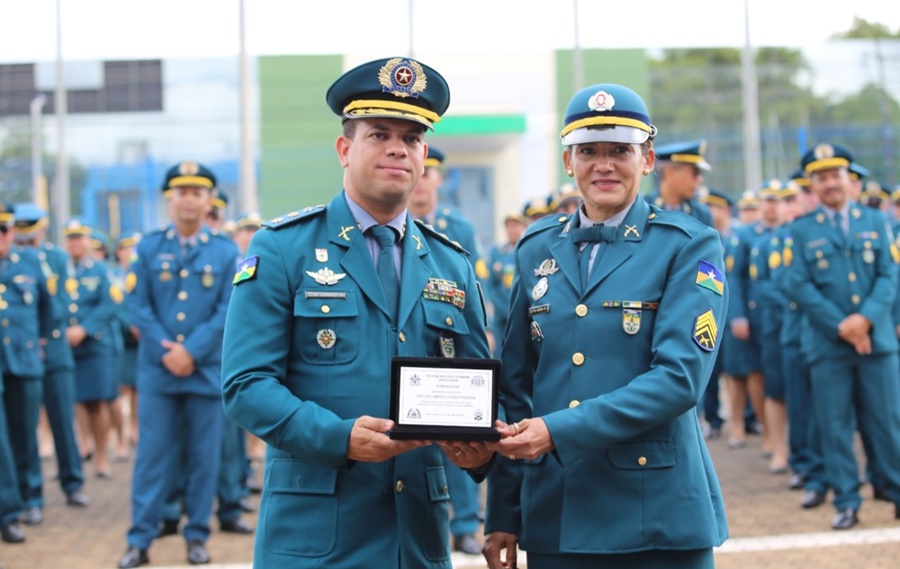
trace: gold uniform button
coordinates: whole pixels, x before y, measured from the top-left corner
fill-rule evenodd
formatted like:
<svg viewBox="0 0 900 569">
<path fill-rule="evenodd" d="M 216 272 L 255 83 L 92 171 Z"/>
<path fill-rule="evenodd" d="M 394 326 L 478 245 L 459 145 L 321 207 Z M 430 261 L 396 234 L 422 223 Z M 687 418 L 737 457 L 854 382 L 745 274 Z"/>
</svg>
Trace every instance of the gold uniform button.
<svg viewBox="0 0 900 569">
<path fill-rule="evenodd" d="M 857 277 L 856 277 L 855 273 L 852 272 L 848 274 L 848 278 L 850 282 L 855 282 Z"/>
<path fill-rule="evenodd" d="M 854 294 L 851 298 L 851 302 L 856 305 L 860 303 L 860 298 L 859 296 Z"/>
<path fill-rule="evenodd" d="M 74 313 L 78 311 L 78 305 L 74 303 L 73 303 L 69 305 L 69 311 L 72 313 Z"/>
<path fill-rule="evenodd" d="M 76 318 L 71 318 L 69 322 L 70 326 L 74 326 L 78 324 L 78 319 Z"/>
<path fill-rule="evenodd" d="M 0 293 L 5 293 L 7 289 L 5 285 L 4 284 L 0 284 Z"/>
<path fill-rule="evenodd" d="M 185 336 L 182 334 L 178 334 L 176 337 L 176 341 L 179 343 L 183 343 L 185 339 Z"/>
<path fill-rule="evenodd" d="M 576 306 L 575 312 L 577 316 L 582 317 L 586 316 L 588 312 L 588 310 L 587 306 L 583 304 L 580 304 Z"/>
<path fill-rule="evenodd" d="M 321 312 L 326 314 L 329 313 L 330 313 L 330 306 L 326 305 L 323 305 L 321 308 Z"/>
<path fill-rule="evenodd" d="M 447 317 L 445 321 L 448 326 L 452 326 L 453 325 L 453 321 L 451 317 Z"/>
<path fill-rule="evenodd" d="M 404 484 L 402 480 L 398 480 L 396 483 L 396 492 L 398 493 L 402 492 L 404 488 Z"/>
<path fill-rule="evenodd" d="M 637 462 L 639 466 L 645 466 L 647 463 L 647 458 L 642 456 L 638 458 Z"/>
<path fill-rule="evenodd" d="M 51 335 L 54 339 L 58 339 L 61 337 L 61 333 L 59 329 L 54 329 L 51 334 Z"/>
<path fill-rule="evenodd" d="M 0 309 L 2 309 L 4 310 L 8 308 L 8 303 L 5 301 L 0 301 Z"/>
<path fill-rule="evenodd" d="M 400 342 L 405 342 L 406 340 L 405 334 L 401 331 L 398 335 Z"/>
<path fill-rule="evenodd" d="M 70 298 L 73 300 L 78 300 L 79 296 L 77 292 L 73 292 L 71 293 L 70 294 Z"/>
<path fill-rule="evenodd" d="M 185 291 L 180 291 L 178 294 L 178 299 L 182 301 L 183 301 L 187 300 L 188 297 L 188 293 Z"/>
<path fill-rule="evenodd" d="M 178 312 L 180 313 L 177 313 L 176 318 L 178 321 L 184 321 L 186 317 L 186 314 L 182 312 Z"/>
<path fill-rule="evenodd" d="M 181 269 L 179 273 L 179 276 L 182 278 L 186 278 L 189 276 L 189 272 L 188 269 Z"/>
<path fill-rule="evenodd" d="M 583 364 L 585 359 L 584 355 L 582 353 L 578 352 L 572 355 L 572 362 L 577 366 L 579 366 Z"/>
<path fill-rule="evenodd" d="M 574 408 L 580 405 L 580 401 L 576 400 L 574 400 L 569 403 L 569 408 Z"/>
<path fill-rule="evenodd" d="M 447 495 L 449 490 L 448 487 L 449 486 L 443 485 L 440 489 L 440 493 L 443 495 Z"/>
</svg>

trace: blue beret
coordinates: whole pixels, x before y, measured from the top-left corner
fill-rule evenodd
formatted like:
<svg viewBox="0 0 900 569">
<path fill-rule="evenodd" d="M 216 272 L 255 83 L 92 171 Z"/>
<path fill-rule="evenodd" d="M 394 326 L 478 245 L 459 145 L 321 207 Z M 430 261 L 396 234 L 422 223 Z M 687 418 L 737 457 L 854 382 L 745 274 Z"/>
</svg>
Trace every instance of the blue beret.
<svg viewBox="0 0 900 569">
<path fill-rule="evenodd" d="M 656 135 L 657 129 L 651 124 L 647 106 L 639 95 L 629 88 L 615 84 L 608 83 L 589 86 L 577 92 L 567 104 L 564 126 L 560 134 L 562 145 L 580 144 L 594 142 L 615 142 L 639 144 Z"/>
<path fill-rule="evenodd" d="M 655 148 L 656 159 L 671 162 L 686 163 L 694 165 L 703 170 L 712 170 L 711 166 L 705 159 L 704 155 L 706 151 L 707 145 L 706 140 L 699 140 L 673 143 L 659 146 Z"/>
<path fill-rule="evenodd" d="M 427 167 L 431 167 L 440 168 L 444 161 L 445 157 L 443 152 L 436 148 L 429 145 L 428 150 L 428 155 L 423 166 Z"/>
<path fill-rule="evenodd" d="M 807 175 L 820 170 L 842 167 L 849 169 L 853 161 L 852 156 L 848 150 L 840 146 L 823 143 L 815 146 L 806 153 L 801 160 L 801 166 Z"/>
<path fill-rule="evenodd" d="M 213 189 L 216 185 L 216 178 L 212 171 L 203 165 L 193 161 L 184 161 L 172 167 L 167 171 L 162 189 L 165 192 L 177 186 L 198 186 Z"/>
<path fill-rule="evenodd" d="M 431 129 L 448 108 L 450 101 L 449 88 L 445 80 L 437 71 L 422 63 L 410 58 L 396 57 L 376 60 L 358 66 L 346 72 L 331 85 L 326 94 L 326 101 L 331 111 L 345 119 L 376 118 L 390 118 L 410 120 L 421 124 Z"/>
</svg>

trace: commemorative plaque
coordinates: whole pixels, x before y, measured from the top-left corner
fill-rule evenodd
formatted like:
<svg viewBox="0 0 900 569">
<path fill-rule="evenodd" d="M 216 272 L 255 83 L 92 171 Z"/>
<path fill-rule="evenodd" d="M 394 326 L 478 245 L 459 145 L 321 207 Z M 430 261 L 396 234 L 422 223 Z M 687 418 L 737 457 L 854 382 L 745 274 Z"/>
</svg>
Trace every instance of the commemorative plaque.
<svg viewBox="0 0 900 569">
<path fill-rule="evenodd" d="M 498 441 L 501 435 L 493 426 L 497 417 L 500 361 L 495 359 L 419 357 L 392 357 L 391 418 L 395 425 L 388 435 L 394 440 L 469 440 Z"/>
</svg>

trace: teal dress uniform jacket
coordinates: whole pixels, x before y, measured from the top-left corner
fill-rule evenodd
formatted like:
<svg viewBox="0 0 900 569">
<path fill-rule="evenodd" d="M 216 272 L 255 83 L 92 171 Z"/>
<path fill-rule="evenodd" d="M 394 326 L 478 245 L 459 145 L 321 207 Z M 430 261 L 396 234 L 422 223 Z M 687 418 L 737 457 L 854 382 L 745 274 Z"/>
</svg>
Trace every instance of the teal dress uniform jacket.
<svg viewBox="0 0 900 569">
<path fill-rule="evenodd" d="M 14 248 L 5 259 L 0 259 L 0 320 L 2 339 L 0 346 L 0 371 L 22 378 L 41 378 L 44 373 L 44 362 L 39 340 L 50 330 L 53 307 L 46 280 L 36 253 L 30 249 Z"/>
<path fill-rule="evenodd" d="M 114 341 L 112 326 L 115 316 L 115 302 L 113 297 L 118 293 L 113 289 L 104 263 L 87 258 L 83 262 L 76 264 L 73 275 L 74 280 L 68 291 L 72 302 L 69 308 L 70 316 L 69 325 L 81 325 L 88 335 L 73 351 L 77 361 L 91 357 L 107 357 L 113 355 Z"/>
<path fill-rule="evenodd" d="M 693 198 L 682 201 L 678 210 L 696 219 L 702 223 L 711 227 L 715 226 L 712 218 L 712 214 L 707 206 Z M 665 203 L 659 195 L 658 189 L 645 198 L 648 202 L 662 209 L 666 209 Z"/>
<path fill-rule="evenodd" d="M 534 461 L 497 459 L 489 479 L 486 530 L 515 533 L 528 553 L 601 555 L 658 550 L 704 550 L 722 544 L 728 532 L 720 486 L 703 438 L 695 409 L 705 390 L 717 354 L 728 295 L 724 284 L 721 240 L 715 230 L 679 212 L 664 211 L 637 198 L 619 227 L 613 243 L 601 243 L 587 288 L 582 292 L 579 270 L 579 252 L 571 231 L 578 223 L 578 216 L 550 216 L 534 223 L 516 247 L 516 274 L 502 359 L 502 399 L 508 423 L 530 417 L 543 417 L 556 449 Z"/>
<path fill-rule="evenodd" d="M 221 369 L 222 337 L 236 259 L 239 255 L 233 241 L 205 226 L 197 236 L 197 243 L 183 251 L 175 229 L 169 228 L 153 232 L 141 238 L 136 249 L 137 257 L 132 264 L 132 273 L 126 280 L 126 289 L 132 289 L 126 298 L 128 314 L 141 333 L 138 349 L 138 372 L 136 380 L 138 390 L 164 394 L 191 393 L 219 398 L 221 391 Z M 168 352 L 161 344 L 162 339 L 182 343 L 196 362 L 196 370 L 191 376 L 182 378 L 173 376 L 162 364 L 162 357 Z"/>
<path fill-rule="evenodd" d="M 898 268 L 891 252 L 891 232 L 881 212 L 853 204 L 849 208 L 849 229 L 846 247 L 821 206 L 811 213 L 799 218 L 792 224 L 793 260 L 785 275 L 786 291 L 810 319 L 810 333 L 803 351 L 810 362 L 836 358 L 857 357 L 854 348 L 838 336 L 838 324 L 851 313 L 860 313 L 871 322 L 872 355 L 897 353 L 898 345 L 892 314 L 898 282 Z"/>
<path fill-rule="evenodd" d="M 65 335 L 69 313 L 69 307 L 72 301 L 65 285 L 71 275 L 72 268 L 69 255 L 58 247 L 50 243 L 45 242 L 40 246 L 38 253 L 50 289 L 55 293 L 53 297 L 52 326 L 44 346 L 45 356 L 45 364 L 48 371 L 62 369 L 69 370 L 74 369 L 75 363 L 72 349 Z"/>
<path fill-rule="evenodd" d="M 472 267 L 458 249 L 425 226 L 408 222 L 402 242 L 402 271 L 398 321 L 392 323 L 369 248 L 341 192 L 328 205 L 273 220 L 254 236 L 247 257 L 257 263 L 252 277 L 235 285 L 225 329 L 223 372 L 225 406 L 228 417 L 269 444 L 254 556 L 255 567 L 329 568 L 336 569 L 376 565 L 381 568 L 450 568 L 448 516 L 449 496 L 440 448 L 432 446 L 416 449 L 382 463 L 355 463 L 346 457 L 351 428 L 359 416 L 389 417 L 390 356 L 439 356 L 451 341 L 457 357 L 488 358 L 484 312 Z M 456 303 L 442 301 L 425 292 L 438 283 L 454 288 Z"/>
</svg>

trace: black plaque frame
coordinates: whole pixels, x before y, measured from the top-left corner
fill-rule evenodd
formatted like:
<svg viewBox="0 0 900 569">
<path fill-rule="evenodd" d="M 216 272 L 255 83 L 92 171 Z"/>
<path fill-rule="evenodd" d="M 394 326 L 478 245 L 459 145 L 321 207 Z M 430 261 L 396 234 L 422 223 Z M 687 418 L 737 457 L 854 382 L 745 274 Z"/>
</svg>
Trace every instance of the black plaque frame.
<svg viewBox="0 0 900 569">
<path fill-rule="evenodd" d="M 403 425 L 400 420 L 399 405 L 401 369 L 405 367 L 419 367 L 492 371 L 493 380 L 491 385 L 490 422 L 493 426 L 498 414 L 498 402 L 501 362 L 496 359 L 424 357 L 414 357 L 394 356 L 391 361 L 391 384 L 390 417 L 395 423 L 394 428 L 388 433 L 391 439 L 400 440 L 446 440 L 469 441 L 499 441 L 500 433 L 493 427 L 472 427 L 437 425 Z"/>
</svg>

